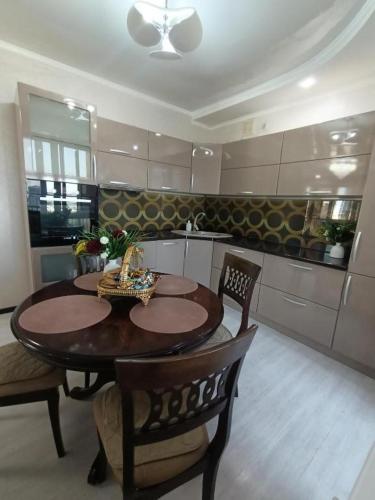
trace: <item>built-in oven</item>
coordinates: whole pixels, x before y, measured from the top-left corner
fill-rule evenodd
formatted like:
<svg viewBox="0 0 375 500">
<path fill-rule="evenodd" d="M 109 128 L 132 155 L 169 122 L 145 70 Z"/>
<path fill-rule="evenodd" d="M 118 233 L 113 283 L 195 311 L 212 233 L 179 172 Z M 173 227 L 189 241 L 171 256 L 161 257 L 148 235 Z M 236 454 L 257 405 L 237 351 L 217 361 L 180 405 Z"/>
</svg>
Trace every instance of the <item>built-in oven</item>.
<svg viewBox="0 0 375 500">
<path fill-rule="evenodd" d="M 75 277 L 77 273 L 75 258 L 73 254 L 72 245 L 76 243 L 83 231 L 89 231 L 98 225 L 98 188 L 94 185 L 55 181 L 27 179 L 27 201 L 34 283 L 34 288 L 38 289 L 54 282 Z"/>
</svg>

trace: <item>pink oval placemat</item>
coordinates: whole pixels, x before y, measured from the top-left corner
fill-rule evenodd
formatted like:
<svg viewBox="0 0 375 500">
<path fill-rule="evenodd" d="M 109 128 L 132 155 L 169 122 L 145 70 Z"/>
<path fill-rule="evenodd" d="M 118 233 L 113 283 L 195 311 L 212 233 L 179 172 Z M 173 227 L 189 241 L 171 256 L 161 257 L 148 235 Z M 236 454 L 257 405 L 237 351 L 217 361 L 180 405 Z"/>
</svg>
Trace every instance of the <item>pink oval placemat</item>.
<svg viewBox="0 0 375 500">
<path fill-rule="evenodd" d="M 171 295 L 178 295 L 187 294 L 197 290 L 198 284 L 194 281 L 187 278 L 181 276 L 171 275 L 161 275 L 158 280 L 156 289 L 156 293 L 160 294 Z"/>
<path fill-rule="evenodd" d="M 98 323 L 104 319 L 110 314 L 112 307 L 108 301 L 91 295 L 69 295 L 46 300 L 33 305 L 22 313 L 19 318 L 19 323 L 21 327 L 31 332 L 45 334 L 52 334 L 65 333 L 83 329 Z"/>
<path fill-rule="evenodd" d="M 170 334 L 174 334 L 192 331 L 205 323 L 208 317 L 208 313 L 205 308 L 195 302 L 186 299 L 171 297 L 158 297 L 150 300 L 149 304 L 146 306 L 140 303 L 134 306 L 130 312 L 130 320 L 137 326 L 145 330 L 152 332 Z"/>
<path fill-rule="evenodd" d="M 82 289 L 89 291 L 96 291 L 97 289 L 97 285 L 99 281 L 103 276 L 103 272 L 92 272 L 94 273 L 89 273 L 82 275 L 78 277 L 74 280 L 74 285 L 79 288 Z"/>
</svg>

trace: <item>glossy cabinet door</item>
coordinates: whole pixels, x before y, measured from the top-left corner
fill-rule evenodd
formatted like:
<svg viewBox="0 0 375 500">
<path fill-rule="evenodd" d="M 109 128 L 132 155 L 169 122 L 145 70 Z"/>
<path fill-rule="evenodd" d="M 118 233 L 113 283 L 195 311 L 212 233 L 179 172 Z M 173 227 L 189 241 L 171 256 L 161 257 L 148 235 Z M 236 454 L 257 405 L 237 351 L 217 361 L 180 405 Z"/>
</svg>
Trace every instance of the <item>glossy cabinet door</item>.
<svg viewBox="0 0 375 500">
<path fill-rule="evenodd" d="M 223 266 L 224 258 L 226 253 L 232 254 L 247 260 L 263 268 L 264 254 L 250 249 L 240 248 L 219 242 L 215 242 L 214 246 L 212 262 L 212 266 L 217 268 L 221 270 Z M 260 272 L 257 282 L 260 282 L 261 278 L 261 274 Z"/>
<path fill-rule="evenodd" d="M 148 188 L 154 190 L 166 191 L 190 192 L 191 171 L 190 168 L 176 166 L 149 162 L 148 169 Z"/>
<path fill-rule="evenodd" d="M 375 112 L 372 112 L 344 118 L 284 132 L 283 150 L 281 162 L 285 163 L 299 161 L 356 155 L 365 154 L 370 154 L 375 136 Z"/>
<path fill-rule="evenodd" d="M 210 289 L 217 294 L 218 292 L 219 283 L 221 272 L 221 270 L 213 267 L 211 271 Z M 256 312 L 257 310 L 259 295 L 260 288 L 260 284 L 256 283 L 254 287 L 252 299 L 250 305 L 250 312 Z M 241 307 L 231 298 L 225 295 L 224 296 L 224 303 L 230 307 L 236 310 L 241 310 Z"/>
<path fill-rule="evenodd" d="M 262 277 L 262 283 L 269 286 L 335 309 L 338 309 L 340 302 L 342 289 L 345 277 L 345 272 L 321 266 L 266 254 L 264 258 L 264 263 Z"/>
<path fill-rule="evenodd" d="M 139 247 L 143 249 L 142 260 L 142 267 L 148 268 L 152 270 L 156 270 L 157 260 L 157 241 L 143 241 L 139 243 Z"/>
<path fill-rule="evenodd" d="M 375 227 L 374 223 L 375 209 L 375 146 L 371 156 L 369 172 L 364 192 L 356 233 L 353 244 L 349 265 L 349 271 L 355 273 L 375 277 Z"/>
<path fill-rule="evenodd" d="M 96 156 L 97 179 L 99 184 L 110 185 L 116 188 L 116 187 L 140 189 L 145 189 L 147 186 L 147 170 L 148 162 L 144 160 L 128 157 L 110 153 L 98 152 Z"/>
<path fill-rule="evenodd" d="M 337 311 L 326 307 L 272 288 L 262 284 L 261 287 L 257 313 L 271 320 L 271 321 L 327 347 L 330 347 L 332 341 L 337 315 Z"/>
<path fill-rule="evenodd" d="M 226 170 L 222 170 L 221 177 L 220 194 L 235 195 L 245 195 L 249 194 L 258 195 L 276 195 L 279 167 L 279 165 L 267 165 L 267 166 L 243 168 L 232 169 Z"/>
<path fill-rule="evenodd" d="M 180 240 L 164 240 L 156 242 L 156 271 L 181 276 L 183 276 L 184 266 L 185 244 L 185 238 Z"/>
<path fill-rule="evenodd" d="M 333 350 L 344 355 L 349 358 L 369 367 L 375 370 L 375 309 L 374 305 L 375 289 L 375 279 L 369 277 L 357 275 L 349 273 L 347 277 L 333 343 Z"/>
<path fill-rule="evenodd" d="M 282 195 L 302 196 L 307 195 L 327 196 L 331 195 L 346 196 L 361 196 L 363 192 L 367 177 L 370 155 L 342 158 L 318 160 L 285 164 L 280 164 L 280 171 L 277 194 Z"/>
<path fill-rule="evenodd" d="M 280 163 L 283 136 L 283 132 L 243 140 L 229 143 L 223 145 L 222 169 L 244 167 L 278 164 Z"/>
<path fill-rule="evenodd" d="M 190 142 L 149 131 L 149 159 L 153 161 L 165 163 L 187 167 L 191 167 L 192 151 L 192 143 Z"/>
<path fill-rule="evenodd" d="M 184 276 L 193 280 L 207 287 L 210 287 L 210 281 L 213 246 L 213 240 L 202 240 L 186 239 L 184 270 Z"/>
<path fill-rule="evenodd" d="M 192 163 L 191 192 L 195 193 L 210 194 L 219 194 L 220 186 L 221 163 L 222 149 L 222 145 L 212 144 L 193 144 Z"/>
<path fill-rule="evenodd" d="M 134 127 L 121 123 L 107 119 L 98 117 L 97 124 L 97 146 L 98 150 L 108 152 L 145 159 L 148 159 L 148 131 L 140 128 Z"/>
</svg>

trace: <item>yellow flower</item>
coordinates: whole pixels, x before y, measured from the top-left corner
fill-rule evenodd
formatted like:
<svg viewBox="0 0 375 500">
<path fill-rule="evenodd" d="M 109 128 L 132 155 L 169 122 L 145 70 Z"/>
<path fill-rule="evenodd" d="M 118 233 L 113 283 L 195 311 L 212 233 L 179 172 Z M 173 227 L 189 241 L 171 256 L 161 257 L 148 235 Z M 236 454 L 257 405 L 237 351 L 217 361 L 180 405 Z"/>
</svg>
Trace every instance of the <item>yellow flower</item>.
<svg viewBox="0 0 375 500">
<path fill-rule="evenodd" d="M 75 251 L 75 255 L 79 255 L 82 253 L 86 252 L 86 247 L 87 243 L 85 240 L 81 240 L 76 244 Z"/>
</svg>

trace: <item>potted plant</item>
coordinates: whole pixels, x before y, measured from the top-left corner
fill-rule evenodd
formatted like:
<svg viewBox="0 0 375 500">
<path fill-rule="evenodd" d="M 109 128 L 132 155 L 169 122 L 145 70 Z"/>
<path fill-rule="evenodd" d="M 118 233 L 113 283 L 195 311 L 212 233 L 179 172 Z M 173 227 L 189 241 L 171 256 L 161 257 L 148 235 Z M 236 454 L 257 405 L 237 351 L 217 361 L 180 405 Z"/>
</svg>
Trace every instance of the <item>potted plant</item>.
<svg viewBox="0 0 375 500">
<path fill-rule="evenodd" d="M 330 256 L 334 258 L 344 258 L 345 250 L 342 244 L 353 239 L 354 234 L 356 226 L 356 223 L 352 221 L 345 221 L 341 222 L 328 220 L 322 222 L 319 228 L 318 233 L 328 242 L 333 245 L 330 251 Z"/>
<path fill-rule="evenodd" d="M 83 232 L 81 238 L 75 246 L 75 254 L 81 258 L 90 257 L 96 257 L 97 262 L 100 260 L 102 264 L 96 264 L 97 269 L 92 270 L 101 270 L 105 262 L 104 273 L 119 267 L 127 249 L 141 239 L 141 233 L 137 230 L 129 231 L 116 229 L 112 231 L 105 228 L 98 228 L 90 232 Z"/>
</svg>

